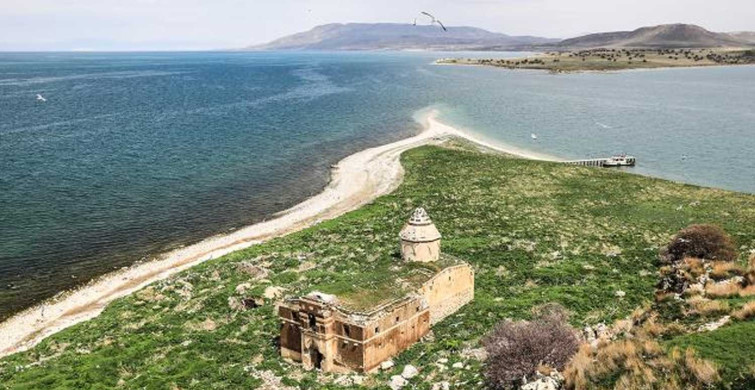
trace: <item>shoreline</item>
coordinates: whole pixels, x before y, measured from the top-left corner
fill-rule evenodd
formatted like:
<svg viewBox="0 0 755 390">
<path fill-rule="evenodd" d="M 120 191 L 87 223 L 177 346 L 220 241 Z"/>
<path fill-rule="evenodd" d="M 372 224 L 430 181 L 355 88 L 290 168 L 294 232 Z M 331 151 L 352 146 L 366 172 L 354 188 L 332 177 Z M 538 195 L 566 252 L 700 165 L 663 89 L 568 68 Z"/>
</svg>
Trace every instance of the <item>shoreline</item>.
<svg viewBox="0 0 755 390">
<path fill-rule="evenodd" d="M 415 136 L 385 145 L 363 150 L 348 156 L 337 163 L 331 171 L 331 178 L 327 186 L 319 193 L 288 209 L 275 214 L 272 219 L 244 227 L 229 234 L 210 237 L 199 242 L 164 254 L 158 260 L 137 264 L 123 270 L 103 275 L 89 284 L 74 290 L 67 291 L 57 300 L 43 302 L 14 315 L 0 324 L 0 358 L 30 349 L 49 336 L 76 324 L 96 317 L 114 300 L 128 295 L 154 282 L 161 280 L 206 261 L 282 236 L 298 231 L 357 209 L 378 197 L 392 192 L 402 182 L 404 170 L 400 163 L 400 156 L 404 151 L 428 144 L 434 144 L 452 137 L 462 138 L 490 149 L 522 158 L 537 160 L 551 160 L 547 157 L 516 148 L 497 145 L 437 121 L 438 111 L 433 109 L 422 113 L 414 118 L 424 126 L 423 131 Z"/>
<path fill-rule="evenodd" d="M 513 71 L 525 71 L 544 72 L 556 75 L 559 74 L 617 74 L 627 72 L 650 71 L 660 71 L 676 69 L 692 69 L 738 67 L 749 66 L 755 66 L 755 64 L 727 64 L 691 65 L 669 66 L 647 67 L 639 67 L 619 69 L 588 69 L 566 70 L 559 70 L 543 68 L 526 67 L 510 68 L 512 67 L 480 64 L 476 63 L 444 63 L 437 60 L 432 65 L 441 66 L 464 66 L 475 67 L 494 68 Z"/>
</svg>

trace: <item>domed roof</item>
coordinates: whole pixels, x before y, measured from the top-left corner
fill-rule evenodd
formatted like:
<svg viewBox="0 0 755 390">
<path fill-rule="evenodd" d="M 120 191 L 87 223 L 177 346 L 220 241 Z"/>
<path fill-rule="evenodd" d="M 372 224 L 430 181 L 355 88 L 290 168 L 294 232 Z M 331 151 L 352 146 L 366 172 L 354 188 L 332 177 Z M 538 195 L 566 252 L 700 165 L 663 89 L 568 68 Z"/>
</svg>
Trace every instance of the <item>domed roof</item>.
<svg viewBox="0 0 755 390">
<path fill-rule="evenodd" d="M 412 242 L 428 242 L 437 240 L 442 237 L 427 213 L 423 208 L 417 208 L 415 210 L 407 223 L 400 232 L 399 236 L 402 240 Z"/>
</svg>

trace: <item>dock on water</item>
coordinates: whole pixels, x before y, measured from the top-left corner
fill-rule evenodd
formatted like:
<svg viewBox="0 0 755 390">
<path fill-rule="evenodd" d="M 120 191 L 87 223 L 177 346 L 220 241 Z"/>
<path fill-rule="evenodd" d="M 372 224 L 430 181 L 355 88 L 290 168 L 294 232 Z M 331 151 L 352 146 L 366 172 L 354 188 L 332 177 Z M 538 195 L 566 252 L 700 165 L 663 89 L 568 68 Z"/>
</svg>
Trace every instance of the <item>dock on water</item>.
<svg viewBox="0 0 755 390">
<path fill-rule="evenodd" d="M 633 166 L 636 164 L 636 158 L 633 156 L 620 155 L 604 158 L 599 158 L 579 160 L 564 161 L 563 163 L 571 165 L 589 166 L 600 167 L 610 167 Z"/>
</svg>

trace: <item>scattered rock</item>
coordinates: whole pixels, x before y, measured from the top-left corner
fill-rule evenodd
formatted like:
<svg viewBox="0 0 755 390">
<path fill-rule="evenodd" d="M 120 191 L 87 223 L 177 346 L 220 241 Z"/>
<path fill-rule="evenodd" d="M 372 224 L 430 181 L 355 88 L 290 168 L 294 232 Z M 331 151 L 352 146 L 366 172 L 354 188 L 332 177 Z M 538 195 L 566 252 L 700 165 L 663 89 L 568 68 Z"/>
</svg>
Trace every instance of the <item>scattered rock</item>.
<svg viewBox="0 0 755 390">
<path fill-rule="evenodd" d="M 621 290 L 617 290 L 615 293 L 615 296 L 621 298 L 625 296 L 626 294 L 625 292 Z"/>
<path fill-rule="evenodd" d="M 297 269 L 298 272 L 303 272 L 316 268 L 316 263 L 308 261 L 307 261 L 300 264 Z"/>
<path fill-rule="evenodd" d="M 252 372 L 252 375 L 259 379 L 263 382 L 261 386 L 257 389 L 264 390 L 296 390 L 296 388 L 289 386 L 284 385 L 281 380 L 274 372 L 270 371 L 256 371 L 256 370 Z"/>
<path fill-rule="evenodd" d="M 452 367 L 455 369 L 462 369 L 464 368 L 464 364 L 461 362 L 457 362 L 452 365 Z"/>
<path fill-rule="evenodd" d="M 383 370 L 388 370 L 394 367 L 394 364 L 392 360 L 386 360 L 380 364 L 380 369 Z"/>
<path fill-rule="evenodd" d="M 446 358 L 442 358 L 437 361 L 437 362 L 441 364 L 446 364 L 448 363 L 448 359 Z"/>
<path fill-rule="evenodd" d="M 266 269 L 247 262 L 242 262 L 237 265 L 237 270 L 241 272 L 245 273 L 251 276 L 252 280 L 257 280 L 267 278 L 270 272 Z"/>
<path fill-rule="evenodd" d="M 449 390 L 450 388 L 450 383 L 446 381 L 442 381 L 444 382 L 434 383 L 434 385 L 433 383 L 432 390 Z"/>
<path fill-rule="evenodd" d="M 213 319 L 208 318 L 201 324 L 201 328 L 204 330 L 209 331 L 214 331 L 217 327 L 216 323 L 212 320 Z"/>
<path fill-rule="evenodd" d="M 730 321 L 730 317 L 731 316 L 727 315 L 723 317 L 716 321 L 711 322 L 700 326 L 698 330 L 701 331 L 712 331 L 717 329 L 726 324 Z"/>
<path fill-rule="evenodd" d="M 539 372 L 536 373 L 536 378 L 532 381 L 525 384 L 521 387 L 521 390 L 556 390 L 561 389 L 564 381 L 564 377 L 556 370 L 552 370 L 549 375 L 544 375 Z"/>
<path fill-rule="evenodd" d="M 607 327 L 605 323 L 600 323 L 595 326 L 595 334 L 597 338 L 609 338 L 611 337 L 609 328 Z"/>
<path fill-rule="evenodd" d="M 352 378 L 349 376 L 340 376 L 336 378 L 335 378 L 332 383 L 336 385 L 345 387 L 352 386 L 353 384 Z"/>
<path fill-rule="evenodd" d="M 410 379 L 414 377 L 419 373 L 417 369 L 414 366 L 410 365 L 406 365 L 403 370 L 401 376 L 406 379 Z"/>
<path fill-rule="evenodd" d="M 238 294 L 243 294 L 252 286 L 248 283 L 241 283 L 243 284 L 239 284 L 235 289 L 235 292 Z"/>
<path fill-rule="evenodd" d="M 393 377 L 392 375 L 390 382 L 388 383 L 389 387 L 393 390 L 399 390 L 406 386 L 408 382 L 400 375 L 394 375 Z"/>
<path fill-rule="evenodd" d="M 480 361 L 486 361 L 488 356 L 486 350 L 483 348 L 478 348 L 474 349 L 470 348 L 466 348 L 460 353 L 461 357 L 468 359 L 472 359 Z"/>
<path fill-rule="evenodd" d="M 265 298 L 270 299 L 275 299 L 280 297 L 285 290 L 285 288 L 274 286 L 270 286 L 265 289 L 264 294 L 263 294 Z"/>
<path fill-rule="evenodd" d="M 608 257 L 615 257 L 619 256 L 622 252 L 621 248 L 615 245 L 610 245 L 603 244 L 603 246 L 601 252 L 604 255 Z"/>
<path fill-rule="evenodd" d="M 193 285 L 190 283 L 182 280 L 177 283 L 181 284 L 181 288 L 177 290 L 177 293 L 183 298 L 189 300 L 192 296 Z"/>
<path fill-rule="evenodd" d="M 239 311 L 243 309 L 243 306 L 239 299 L 235 297 L 232 296 L 228 298 L 228 305 L 231 310 L 235 311 Z"/>
</svg>

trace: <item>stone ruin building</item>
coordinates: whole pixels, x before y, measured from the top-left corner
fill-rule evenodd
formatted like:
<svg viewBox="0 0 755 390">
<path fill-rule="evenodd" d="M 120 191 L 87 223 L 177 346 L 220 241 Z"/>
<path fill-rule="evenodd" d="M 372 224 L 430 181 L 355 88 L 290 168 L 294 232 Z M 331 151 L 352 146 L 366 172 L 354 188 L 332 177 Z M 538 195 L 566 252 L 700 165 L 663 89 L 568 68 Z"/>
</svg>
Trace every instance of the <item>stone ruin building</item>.
<svg viewBox="0 0 755 390">
<path fill-rule="evenodd" d="M 415 290 L 401 298 L 381 304 L 366 311 L 354 311 L 339 303 L 338 297 L 318 292 L 287 300 L 278 306 L 278 314 L 281 322 L 280 345 L 281 354 L 284 359 L 301 363 L 308 369 L 319 369 L 329 372 L 374 372 L 382 362 L 396 355 L 418 341 L 429 332 L 431 326 L 445 318 L 472 300 L 474 295 L 474 272 L 468 264 L 451 256 L 440 253 L 440 234 L 424 209 L 418 207 L 400 233 L 401 257 L 408 262 L 437 262 L 438 271 L 431 275 Z"/>
</svg>

